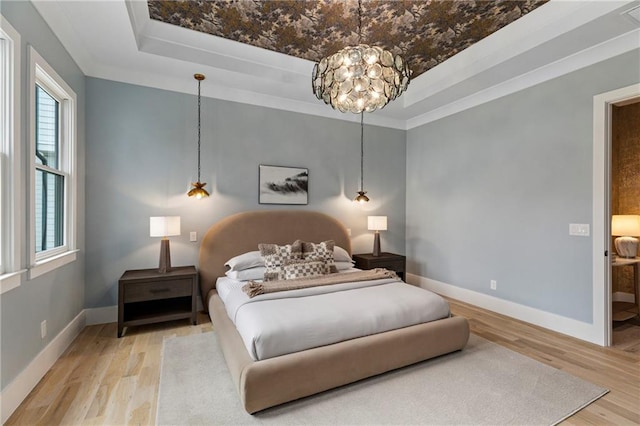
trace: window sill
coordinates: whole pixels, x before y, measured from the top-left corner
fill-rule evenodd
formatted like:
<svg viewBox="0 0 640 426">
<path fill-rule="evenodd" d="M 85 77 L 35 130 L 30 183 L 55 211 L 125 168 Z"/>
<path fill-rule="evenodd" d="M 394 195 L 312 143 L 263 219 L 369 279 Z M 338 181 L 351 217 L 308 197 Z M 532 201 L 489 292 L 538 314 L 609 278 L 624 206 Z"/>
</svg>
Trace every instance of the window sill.
<svg viewBox="0 0 640 426">
<path fill-rule="evenodd" d="M 66 252 L 41 261 L 36 262 L 36 264 L 30 268 L 29 273 L 29 280 L 31 280 L 72 262 L 76 260 L 77 254 L 79 250 L 71 250 Z"/>
<path fill-rule="evenodd" d="M 8 273 L 0 275 L 0 295 L 20 286 L 22 278 L 22 274 L 26 272 L 26 270 L 20 270 L 20 271 Z"/>
</svg>

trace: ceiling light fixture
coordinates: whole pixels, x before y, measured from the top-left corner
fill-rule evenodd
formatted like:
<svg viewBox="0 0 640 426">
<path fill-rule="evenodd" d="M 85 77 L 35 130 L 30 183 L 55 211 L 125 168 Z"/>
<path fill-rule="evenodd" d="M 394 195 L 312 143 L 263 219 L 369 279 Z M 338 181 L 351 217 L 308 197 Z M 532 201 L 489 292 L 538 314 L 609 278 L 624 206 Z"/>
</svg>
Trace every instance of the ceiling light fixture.
<svg viewBox="0 0 640 426">
<path fill-rule="evenodd" d="M 198 129 L 197 148 L 198 178 L 196 183 L 192 183 L 192 187 L 188 193 L 189 197 L 195 196 L 197 200 L 210 195 L 204 188 L 206 185 L 206 183 L 201 183 L 200 180 L 201 146 L 201 83 L 206 77 L 202 74 L 194 74 L 194 78 L 198 81 L 198 93 L 197 97 L 198 101 Z"/>
<path fill-rule="evenodd" d="M 411 71 L 408 65 L 402 57 L 380 47 L 361 44 L 362 33 L 362 0 L 358 0 L 358 45 L 346 47 L 336 53 L 322 59 L 314 65 L 312 76 L 312 85 L 313 91 L 317 98 L 321 100 L 344 113 L 348 111 L 353 113 L 370 112 L 384 107 L 388 102 L 397 98 L 406 90 L 410 81 Z"/>
<path fill-rule="evenodd" d="M 367 193 L 363 189 L 363 180 L 364 158 L 364 145 L 363 122 L 363 118 L 364 112 L 361 112 L 360 127 L 361 155 L 361 163 L 360 190 L 354 200 L 355 201 L 361 204 L 369 201 L 369 198 L 365 194 Z"/>
</svg>

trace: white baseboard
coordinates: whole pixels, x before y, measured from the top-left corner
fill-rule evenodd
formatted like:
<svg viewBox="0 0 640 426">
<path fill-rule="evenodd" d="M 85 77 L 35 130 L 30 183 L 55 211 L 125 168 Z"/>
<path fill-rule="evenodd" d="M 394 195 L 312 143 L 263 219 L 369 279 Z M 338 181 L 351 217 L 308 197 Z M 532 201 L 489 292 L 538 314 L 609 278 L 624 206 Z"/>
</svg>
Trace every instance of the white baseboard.
<svg viewBox="0 0 640 426">
<path fill-rule="evenodd" d="M 635 295 L 631 293 L 621 292 L 616 292 L 612 294 L 612 301 L 617 302 L 621 302 L 634 303 L 635 301 Z"/>
<path fill-rule="evenodd" d="M 598 334 L 599 330 L 596 330 L 594 324 L 579 321 L 502 299 L 427 278 L 412 274 L 407 274 L 407 282 L 448 297 L 526 322 L 583 340 L 600 345 Z"/>
<path fill-rule="evenodd" d="M 1 421 L 3 425 L 15 410 L 53 365 L 83 329 L 86 323 L 85 311 L 83 310 L 40 352 L 18 376 L 0 392 L 1 408 Z"/>
<path fill-rule="evenodd" d="M 91 308 L 85 309 L 86 315 L 86 325 L 92 325 L 110 323 L 118 321 L 118 308 L 116 304 L 112 306 L 103 307 L 97 308 Z"/>
</svg>

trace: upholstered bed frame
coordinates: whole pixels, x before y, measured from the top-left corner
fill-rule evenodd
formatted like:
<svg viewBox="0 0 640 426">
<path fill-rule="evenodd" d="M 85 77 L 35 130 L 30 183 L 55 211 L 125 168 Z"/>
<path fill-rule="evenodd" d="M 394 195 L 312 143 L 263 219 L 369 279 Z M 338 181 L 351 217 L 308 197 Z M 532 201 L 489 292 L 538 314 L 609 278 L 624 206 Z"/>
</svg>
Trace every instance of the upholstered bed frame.
<svg viewBox="0 0 640 426">
<path fill-rule="evenodd" d="M 252 360 L 215 290 L 215 280 L 225 272 L 224 263 L 233 256 L 256 249 L 259 243 L 287 244 L 297 239 L 316 242 L 332 239 L 351 254 L 350 238 L 344 226 L 332 217 L 318 212 L 298 211 L 256 211 L 232 215 L 213 225 L 207 232 L 202 241 L 199 257 L 200 284 L 205 307 L 207 307 L 228 367 L 246 412 L 253 413 L 280 404 L 353 382 L 394 369 L 461 349 L 466 345 L 469 335 L 468 321 L 461 317 L 453 317 L 351 340 L 259 361 Z"/>
</svg>

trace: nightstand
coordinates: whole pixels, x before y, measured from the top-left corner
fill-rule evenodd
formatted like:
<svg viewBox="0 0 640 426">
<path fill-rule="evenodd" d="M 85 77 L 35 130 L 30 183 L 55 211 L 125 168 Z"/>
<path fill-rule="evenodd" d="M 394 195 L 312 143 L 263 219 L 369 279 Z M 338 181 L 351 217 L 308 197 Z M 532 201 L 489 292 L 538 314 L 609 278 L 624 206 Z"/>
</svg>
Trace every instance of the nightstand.
<svg viewBox="0 0 640 426">
<path fill-rule="evenodd" d="M 125 327 L 189 318 L 192 324 L 196 326 L 197 280 L 197 272 L 195 266 L 174 267 L 169 272 L 161 273 L 156 269 L 128 270 L 119 278 L 118 297 L 118 337 L 122 336 Z"/>
<path fill-rule="evenodd" d="M 634 286 L 635 300 L 633 304 L 625 302 L 612 302 L 612 321 L 624 321 L 634 317 L 640 314 L 640 257 L 630 258 L 617 257 L 612 260 L 611 267 L 630 266 L 633 268 L 634 278 L 633 282 Z"/>
<path fill-rule="evenodd" d="M 377 268 L 384 268 L 395 271 L 400 278 L 404 281 L 405 277 L 406 263 L 406 256 L 386 252 L 382 252 L 379 256 L 374 256 L 371 254 L 354 254 L 352 257 L 355 262 L 355 267 L 361 269 L 367 270 Z"/>
</svg>

